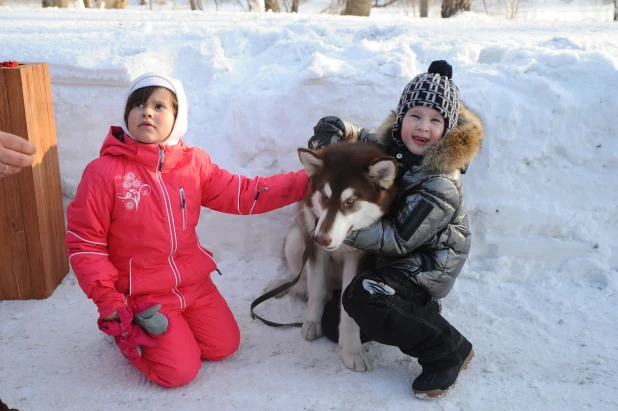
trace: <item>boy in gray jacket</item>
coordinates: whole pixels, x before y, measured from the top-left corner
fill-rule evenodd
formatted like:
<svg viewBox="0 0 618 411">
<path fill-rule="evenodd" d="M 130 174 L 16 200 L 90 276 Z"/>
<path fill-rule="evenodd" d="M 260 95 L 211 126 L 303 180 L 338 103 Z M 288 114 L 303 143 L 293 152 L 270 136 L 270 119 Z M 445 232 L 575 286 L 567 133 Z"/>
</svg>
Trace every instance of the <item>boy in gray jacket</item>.
<svg viewBox="0 0 618 411">
<path fill-rule="evenodd" d="M 344 291 L 341 300 L 344 308 L 360 327 L 363 339 L 399 347 L 402 352 L 418 359 L 423 371 L 412 383 L 413 392 L 420 397 L 434 397 L 442 394 L 454 384 L 460 372 L 474 356 L 471 343 L 441 316 L 439 300 L 449 293 L 467 258 L 470 247 L 470 234 L 467 217 L 463 211 L 462 174 L 479 151 L 483 136 L 482 122 L 461 104 L 458 89 L 451 79 L 453 70 L 446 61 L 434 61 L 427 72 L 416 76 L 403 91 L 397 109 L 377 132 L 367 131 L 335 117 L 325 117 L 319 121 L 309 142 L 309 148 L 316 149 L 343 139 L 375 141 L 383 145 L 386 152 L 396 158 L 399 166 L 397 179 L 400 191 L 391 213 L 368 228 L 350 233 L 345 242 L 350 246 L 377 254 L 375 269 L 360 273 Z M 337 341 L 339 315 L 336 295 L 326 306 L 322 320 L 323 330 L 330 339 Z"/>
</svg>

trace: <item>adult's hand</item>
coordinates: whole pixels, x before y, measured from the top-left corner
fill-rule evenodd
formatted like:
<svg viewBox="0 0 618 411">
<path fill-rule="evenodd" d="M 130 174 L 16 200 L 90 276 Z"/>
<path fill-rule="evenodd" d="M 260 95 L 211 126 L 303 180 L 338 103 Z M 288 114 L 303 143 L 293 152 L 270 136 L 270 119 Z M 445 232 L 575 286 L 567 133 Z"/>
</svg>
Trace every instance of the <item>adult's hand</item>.
<svg viewBox="0 0 618 411">
<path fill-rule="evenodd" d="M 0 178 L 17 173 L 23 168 L 32 165 L 33 159 L 33 155 L 36 151 L 36 146 L 21 137 L 8 133 L 0 131 Z"/>
</svg>

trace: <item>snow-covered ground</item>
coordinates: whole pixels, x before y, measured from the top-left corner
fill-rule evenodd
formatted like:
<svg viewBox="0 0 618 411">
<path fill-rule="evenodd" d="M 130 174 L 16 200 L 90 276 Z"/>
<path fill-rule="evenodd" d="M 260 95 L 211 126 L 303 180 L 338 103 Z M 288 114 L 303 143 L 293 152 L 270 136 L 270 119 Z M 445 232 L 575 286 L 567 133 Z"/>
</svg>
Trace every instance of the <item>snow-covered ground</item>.
<svg viewBox="0 0 618 411">
<path fill-rule="evenodd" d="M 295 150 L 305 145 L 318 118 L 332 113 L 366 126 L 378 126 L 394 108 L 405 84 L 437 58 L 451 61 L 463 99 L 483 120 L 487 131 L 482 151 L 464 178 L 467 207 L 474 235 L 472 255 L 444 305 L 443 314 L 473 342 L 477 356 L 452 392 L 436 401 L 420 401 L 411 394 L 411 383 L 421 370 L 417 363 L 394 348 L 371 343 L 365 346 L 375 362 L 372 373 L 351 373 L 337 360 L 337 346 L 324 339 L 307 343 L 296 329 L 272 329 L 250 318 L 249 305 L 269 282 L 284 274 L 279 257 L 283 237 L 293 218 L 293 206 L 257 217 L 226 216 L 204 209 L 199 230 L 201 242 L 214 252 L 224 276 L 212 276 L 235 313 L 243 336 L 239 351 L 226 361 L 205 364 L 191 385 L 169 390 L 150 383 L 127 363 L 109 338 L 97 331 L 95 310 L 70 273 L 50 298 L 40 301 L 0 301 L 0 398 L 10 406 L 24 410 L 164 410 L 614 410 L 618 409 L 618 275 L 618 191 L 615 187 L 618 168 L 618 23 L 582 21 L 561 23 L 512 21 L 470 12 L 444 21 L 381 13 L 368 19 L 313 14 L 203 13 L 184 11 L 38 9 L 0 7 L 0 60 L 49 62 L 50 66 L 63 190 L 69 202 L 87 163 L 96 156 L 110 124 L 119 124 L 125 90 L 131 79 L 145 71 L 160 70 L 183 81 L 191 107 L 186 142 L 203 147 L 219 165 L 237 173 L 267 175 L 301 168 Z M 303 303 L 286 298 L 265 303 L 257 311 L 274 321 L 301 320 Z"/>
</svg>

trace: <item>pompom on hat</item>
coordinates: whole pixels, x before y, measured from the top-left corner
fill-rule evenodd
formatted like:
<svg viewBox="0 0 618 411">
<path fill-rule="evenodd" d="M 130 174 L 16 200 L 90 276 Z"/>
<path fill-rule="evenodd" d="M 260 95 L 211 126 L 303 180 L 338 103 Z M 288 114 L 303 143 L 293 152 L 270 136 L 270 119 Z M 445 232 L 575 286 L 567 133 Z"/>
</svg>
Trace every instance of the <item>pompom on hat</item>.
<svg viewBox="0 0 618 411">
<path fill-rule="evenodd" d="M 166 88 L 175 94 L 178 101 L 178 110 L 173 128 L 168 138 L 158 144 L 175 145 L 183 137 L 187 130 L 188 122 L 188 107 L 186 95 L 182 84 L 177 80 L 161 73 L 151 72 L 147 72 L 136 78 L 131 84 L 125 97 L 125 105 L 133 92 L 142 88 L 153 86 Z M 123 116 L 121 125 L 126 135 L 133 138 L 130 134 L 126 123 Z"/>
<path fill-rule="evenodd" d="M 452 80 L 452 66 L 444 60 L 439 60 L 431 63 L 427 73 L 419 74 L 410 81 L 403 91 L 396 112 L 396 119 L 393 128 L 393 139 L 400 146 L 404 145 L 401 138 L 401 127 L 404 115 L 411 107 L 418 106 L 423 106 L 432 108 L 436 110 L 441 114 L 445 121 L 444 136 L 456 126 L 459 114 L 460 99 L 459 90 Z"/>
</svg>

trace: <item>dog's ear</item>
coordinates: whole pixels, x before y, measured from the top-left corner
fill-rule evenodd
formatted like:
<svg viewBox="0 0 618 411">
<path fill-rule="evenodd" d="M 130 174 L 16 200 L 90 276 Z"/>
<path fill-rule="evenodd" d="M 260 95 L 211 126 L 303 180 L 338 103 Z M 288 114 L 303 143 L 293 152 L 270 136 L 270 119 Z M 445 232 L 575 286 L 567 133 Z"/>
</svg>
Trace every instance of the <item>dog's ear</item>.
<svg viewBox="0 0 618 411">
<path fill-rule="evenodd" d="M 371 182 L 378 185 L 383 189 L 389 189 L 395 180 L 397 172 L 397 163 L 395 159 L 391 157 L 381 157 L 376 159 L 375 159 L 369 167 L 368 175 Z"/>
<path fill-rule="evenodd" d="M 324 165 L 324 161 L 317 156 L 315 151 L 308 149 L 302 148 L 298 149 L 299 158 L 307 172 L 310 178 L 318 172 L 321 171 Z"/>
</svg>

